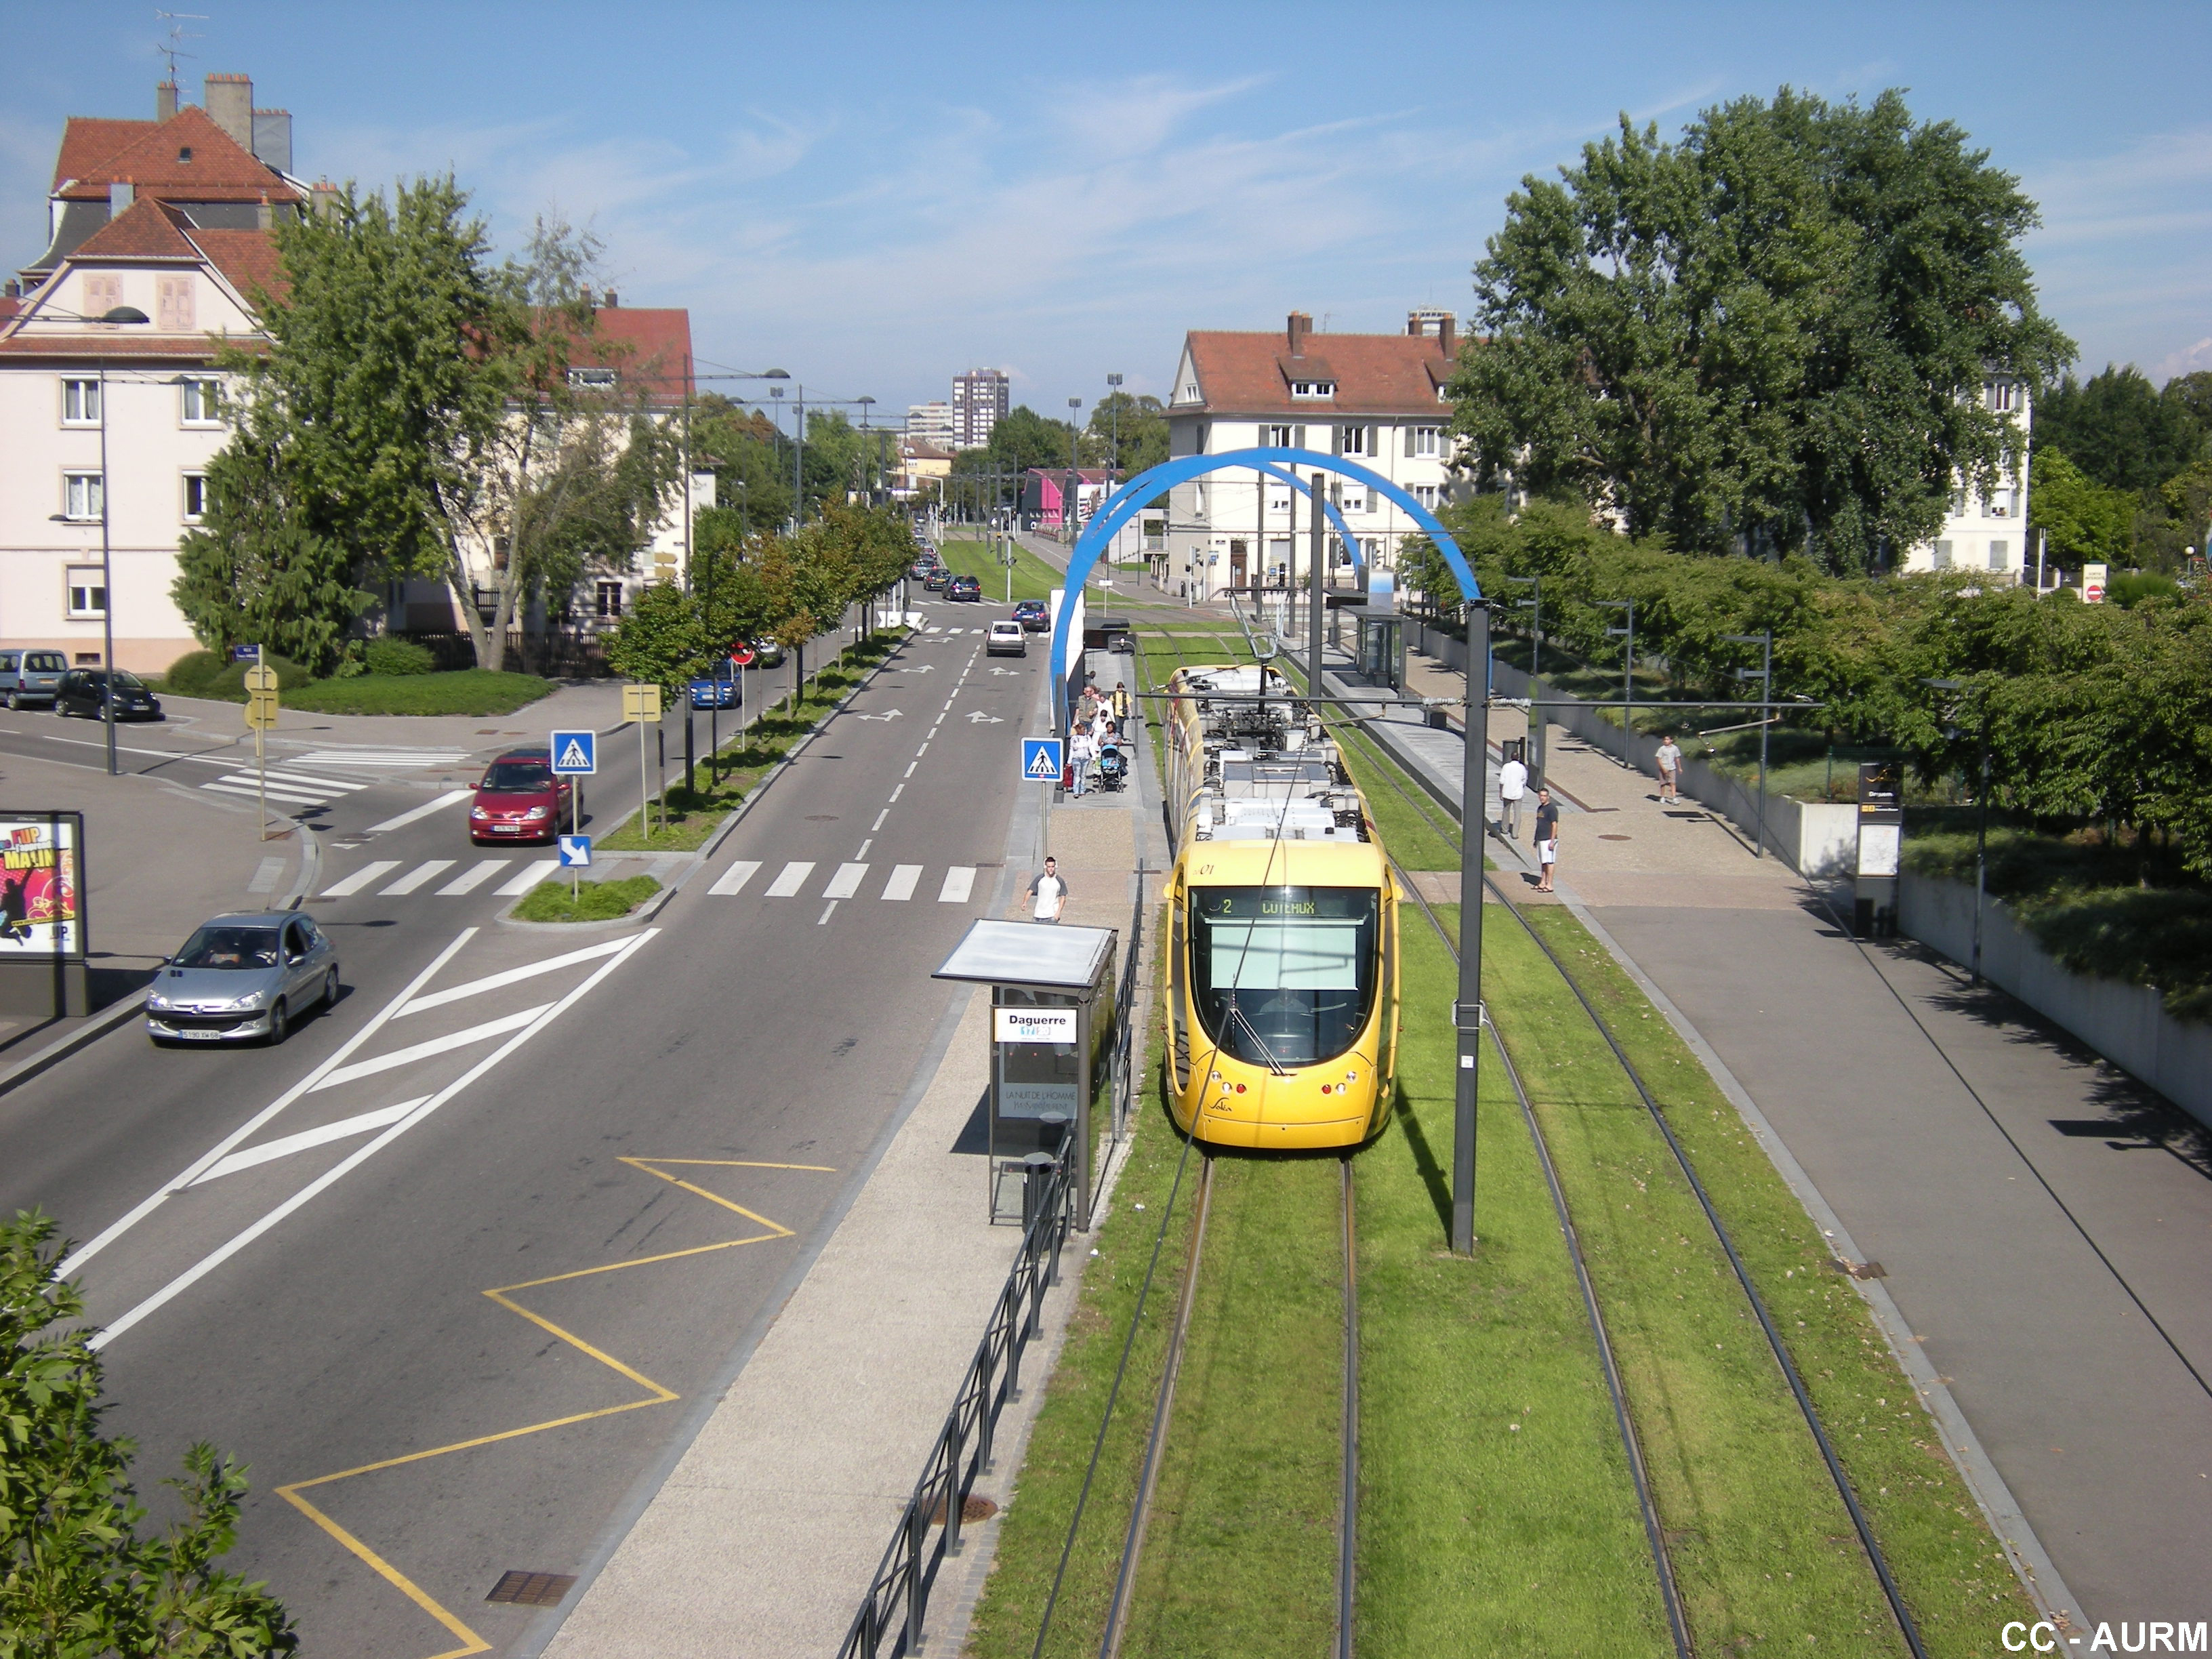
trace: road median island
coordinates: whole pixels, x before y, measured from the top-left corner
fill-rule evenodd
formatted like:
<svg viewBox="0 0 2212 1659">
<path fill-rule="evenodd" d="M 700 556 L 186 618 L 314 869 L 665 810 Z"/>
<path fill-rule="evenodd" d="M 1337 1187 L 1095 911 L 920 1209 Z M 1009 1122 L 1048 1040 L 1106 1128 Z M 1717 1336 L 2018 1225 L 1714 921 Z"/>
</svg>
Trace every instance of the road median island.
<svg viewBox="0 0 2212 1659">
<path fill-rule="evenodd" d="M 653 877 L 642 874 L 623 878 L 581 882 L 573 887 L 556 878 L 538 883 L 515 906 L 511 915 L 520 921 L 541 923 L 562 923 L 614 921 L 630 915 L 660 890 L 661 884 Z"/>
</svg>

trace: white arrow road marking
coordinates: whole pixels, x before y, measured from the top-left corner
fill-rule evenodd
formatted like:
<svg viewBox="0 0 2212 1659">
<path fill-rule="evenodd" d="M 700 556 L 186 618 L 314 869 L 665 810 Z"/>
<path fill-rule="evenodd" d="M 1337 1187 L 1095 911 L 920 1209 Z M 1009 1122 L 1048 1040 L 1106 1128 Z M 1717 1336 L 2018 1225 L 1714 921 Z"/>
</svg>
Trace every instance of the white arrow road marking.
<svg viewBox="0 0 2212 1659">
<path fill-rule="evenodd" d="M 257 1165 L 396 1122 L 427 1102 L 429 1097 L 422 1097 L 292 1135 L 231 1154 L 207 1170 L 193 1184 L 203 1184 Z"/>
<path fill-rule="evenodd" d="M 971 725 L 984 723 L 996 724 L 1004 722 L 1001 718 L 989 716 L 979 709 L 971 711 L 966 718 Z"/>
<path fill-rule="evenodd" d="M 1009 671 L 996 665 L 990 667 L 989 672 L 994 677 L 1015 677 L 1018 671 Z"/>
<path fill-rule="evenodd" d="M 275 1101 L 116 1222 L 68 1257 L 56 1271 L 58 1278 L 71 1277 L 88 1260 L 149 1214 L 173 1193 L 189 1185 L 311 1089 L 372 1036 L 476 934 L 476 927 L 465 929 L 353 1036 Z"/>
<path fill-rule="evenodd" d="M 905 671 L 910 672 L 919 674 L 934 672 L 935 664 L 923 664 Z"/>
<path fill-rule="evenodd" d="M 884 713 L 856 714 L 854 718 L 863 720 L 880 720 L 886 721 L 902 717 L 904 711 L 896 708 Z"/>
<path fill-rule="evenodd" d="M 454 1081 L 368 1143 L 100 1332 L 88 1345 L 100 1350 L 216 1268 L 506 1060 L 519 1048 L 580 1000 L 659 930 L 651 928 L 627 941 L 628 946 L 542 1013 L 536 1023 L 516 1034 Z M 475 931 L 470 929 L 402 995 L 410 994 Z M 241 1131 L 221 1149 L 228 1152 L 251 1130 Z"/>
<path fill-rule="evenodd" d="M 474 791 L 461 789 L 448 792 L 423 805 L 370 827 L 366 833 L 377 833 L 403 828 L 456 804 L 471 798 Z"/>
</svg>

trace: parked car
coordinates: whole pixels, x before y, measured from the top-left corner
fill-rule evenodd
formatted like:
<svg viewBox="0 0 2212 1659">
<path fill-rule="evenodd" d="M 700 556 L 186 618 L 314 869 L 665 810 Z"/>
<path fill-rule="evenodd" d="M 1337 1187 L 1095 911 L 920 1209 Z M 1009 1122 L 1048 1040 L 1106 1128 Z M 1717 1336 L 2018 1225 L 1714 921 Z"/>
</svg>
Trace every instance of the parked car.
<svg viewBox="0 0 2212 1659">
<path fill-rule="evenodd" d="M 295 911 L 220 915 L 202 924 L 157 974 L 147 994 L 146 1030 L 155 1046 L 262 1039 L 271 1044 L 283 1043 L 295 1016 L 334 1005 L 339 994 L 339 966 L 335 947 L 308 915 Z"/>
<path fill-rule="evenodd" d="M 935 568 L 933 561 L 926 561 L 918 558 L 908 567 L 908 576 L 913 580 L 925 580 L 931 570 Z"/>
<path fill-rule="evenodd" d="M 981 596 L 981 581 L 976 576 L 963 574 L 952 577 L 945 590 L 947 600 L 966 602 L 980 602 Z"/>
<path fill-rule="evenodd" d="M 107 708 L 107 671 L 103 669 L 72 669 L 62 675 L 55 695 L 54 705 L 56 714 L 102 718 Z M 159 720 L 164 718 L 159 701 L 138 678 L 128 671 L 116 670 L 112 709 L 118 720 Z"/>
<path fill-rule="evenodd" d="M 987 638 L 986 651 L 988 655 L 1012 655 L 1026 657 L 1026 633 L 1020 622 L 1007 619 L 992 622 Z"/>
<path fill-rule="evenodd" d="M 691 707 L 695 709 L 725 709 L 737 708 L 738 702 L 738 684 L 736 670 L 726 668 L 722 675 L 714 678 L 702 678 L 690 681 L 688 689 Z"/>
<path fill-rule="evenodd" d="M 1048 632 L 1052 626 L 1050 616 L 1045 601 L 1033 599 L 1017 602 L 1012 617 L 1028 632 Z"/>
<path fill-rule="evenodd" d="M 755 655 L 754 666 L 772 668 L 781 665 L 785 653 L 783 646 L 774 638 L 754 639 L 750 643 Z"/>
<path fill-rule="evenodd" d="M 69 670 L 64 653 L 49 650 L 0 650 L 0 696 L 4 696 L 5 707 L 12 711 L 36 703 L 52 707 L 61 679 Z"/>
<path fill-rule="evenodd" d="M 572 793 L 571 780 L 553 775 L 549 748 L 510 750 L 492 761 L 477 785 L 469 815 L 471 842 L 480 846 L 493 841 L 551 842 L 556 840 Z"/>
<path fill-rule="evenodd" d="M 925 589 L 931 592 L 940 592 L 945 590 L 954 579 L 949 571 L 941 567 L 933 566 L 923 579 Z"/>
</svg>

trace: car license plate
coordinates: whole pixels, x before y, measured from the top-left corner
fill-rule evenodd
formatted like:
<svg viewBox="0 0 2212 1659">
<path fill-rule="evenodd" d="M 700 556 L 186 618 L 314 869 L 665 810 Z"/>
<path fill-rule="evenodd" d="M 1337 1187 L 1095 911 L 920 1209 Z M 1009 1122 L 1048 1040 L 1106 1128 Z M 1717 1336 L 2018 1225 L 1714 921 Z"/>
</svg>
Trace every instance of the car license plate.
<svg viewBox="0 0 2212 1659">
<path fill-rule="evenodd" d="M 189 1041 L 219 1041 L 222 1034 L 216 1030 L 196 1029 L 185 1029 L 177 1032 L 179 1036 Z"/>
</svg>

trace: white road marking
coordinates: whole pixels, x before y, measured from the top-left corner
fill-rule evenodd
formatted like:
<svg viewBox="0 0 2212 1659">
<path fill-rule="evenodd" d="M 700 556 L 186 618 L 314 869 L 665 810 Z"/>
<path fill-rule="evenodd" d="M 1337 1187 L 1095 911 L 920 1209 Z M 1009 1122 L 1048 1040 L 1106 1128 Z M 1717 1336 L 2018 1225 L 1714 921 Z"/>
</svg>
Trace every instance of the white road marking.
<svg viewBox="0 0 2212 1659">
<path fill-rule="evenodd" d="M 399 867 L 400 860 L 390 860 L 372 861 L 349 875 L 324 890 L 320 896 L 327 898 L 350 896 L 388 872 Z"/>
<path fill-rule="evenodd" d="M 896 787 L 892 795 L 889 799 L 890 804 L 895 804 L 902 793 L 903 787 L 903 782 Z M 909 772 L 913 769 L 909 767 Z"/>
<path fill-rule="evenodd" d="M 924 866 L 902 864 L 896 866 L 881 896 L 885 901 L 902 902 L 911 900 Z"/>
<path fill-rule="evenodd" d="M 825 925 L 836 909 L 838 901 L 833 898 L 826 904 L 823 911 L 817 920 L 817 926 Z"/>
<path fill-rule="evenodd" d="M 929 744 L 926 741 L 917 750 L 917 759 L 925 755 Z"/>
<path fill-rule="evenodd" d="M 260 860 L 255 874 L 248 884 L 248 892 L 264 894 L 273 891 L 283 871 L 286 860 L 282 857 L 271 857 Z"/>
<path fill-rule="evenodd" d="M 506 859 L 489 859 L 482 860 L 464 874 L 438 890 L 437 897 L 465 896 L 512 861 Z"/>
<path fill-rule="evenodd" d="M 91 1338 L 90 1346 L 100 1350 L 167 1303 L 292 1214 L 485 1075 L 592 989 L 659 930 L 651 928 L 627 941 L 628 948 L 550 1007 L 537 1024 L 517 1034 L 411 1113 L 173 1280 Z M 410 994 L 476 930 L 469 929 L 408 988 Z M 227 1152 L 270 1115 L 265 1115 L 227 1142 L 221 1151 Z"/>
<path fill-rule="evenodd" d="M 221 1140 L 210 1151 L 66 1259 L 57 1270 L 58 1277 L 70 1277 L 87 1261 L 158 1207 L 171 1194 L 188 1185 L 300 1097 L 380 1030 L 388 1020 L 476 934 L 476 927 L 465 928 L 358 1032 L 268 1107 Z"/>
<path fill-rule="evenodd" d="M 454 865 L 455 860 L 434 860 L 426 861 L 382 890 L 379 896 L 399 896 L 410 894 Z"/>
<path fill-rule="evenodd" d="M 336 790 L 306 786 L 288 781 L 271 774 L 265 787 L 271 797 L 280 794 L 319 802 L 343 799 L 343 793 Z M 254 774 L 226 774 L 221 780 L 222 783 L 254 787 L 258 781 Z"/>
<path fill-rule="evenodd" d="M 365 833 L 377 833 L 402 828 L 472 797 L 473 790 L 456 790 L 448 792 L 425 804 L 370 827 Z"/>
<path fill-rule="evenodd" d="M 910 763 L 902 777 L 910 778 L 916 769 L 918 762 Z"/>
<path fill-rule="evenodd" d="M 555 872 L 560 861 L 556 858 L 538 860 L 529 865 L 495 890 L 497 896 L 519 896 Z"/>
<path fill-rule="evenodd" d="M 203 1184 L 257 1165 L 396 1122 L 430 1097 L 422 1097 L 295 1134 L 231 1154 L 199 1176 L 193 1184 Z"/>
<path fill-rule="evenodd" d="M 313 1085 L 315 1091 L 333 1087 L 365 1077 L 374 1075 L 526 1026 L 553 1005 L 544 1005 L 503 1016 L 479 1024 L 335 1069 Z"/>
<path fill-rule="evenodd" d="M 505 987 L 544 974 L 615 953 L 629 943 L 624 937 L 507 970 L 504 970 L 446 989 L 418 996 L 399 1009 L 395 1018 L 404 1017 Z"/>
<path fill-rule="evenodd" d="M 369 787 L 367 783 L 325 778 L 304 773 L 290 773 L 272 769 L 265 775 L 272 780 L 284 780 L 343 793 L 360 791 Z"/>
<path fill-rule="evenodd" d="M 330 804 L 324 798 L 293 793 L 277 788 L 270 788 L 264 792 L 256 788 L 249 778 L 242 787 L 225 783 L 210 783 L 198 786 L 203 791 L 228 793 L 247 799 L 266 799 L 281 804 L 302 806 L 318 806 Z"/>
<path fill-rule="evenodd" d="M 953 866 L 947 870 L 939 896 L 939 902 L 964 902 L 970 897 L 975 873 L 972 866 Z"/>
<path fill-rule="evenodd" d="M 812 861 L 793 861 L 787 864 L 766 892 L 766 896 L 782 897 L 796 896 L 815 866 Z"/>
<path fill-rule="evenodd" d="M 739 893 L 761 867 L 760 861 L 739 860 L 733 863 L 708 890 L 709 896 L 734 896 Z"/>
<path fill-rule="evenodd" d="M 880 830 L 888 815 L 888 806 L 879 815 L 872 828 L 872 834 Z"/>
<path fill-rule="evenodd" d="M 852 897 L 857 893 L 869 867 L 866 863 L 846 862 L 842 864 L 823 890 L 823 896 L 834 900 Z"/>
<path fill-rule="evenodd" d="M 311 765 L 356 766 L 390 769 L 416 769 L 459 764 L 468 757 L 462 750 L 365 750 L 314 751 L 298 757 L 298 763 Z"/>
</svg>

